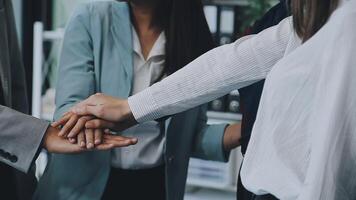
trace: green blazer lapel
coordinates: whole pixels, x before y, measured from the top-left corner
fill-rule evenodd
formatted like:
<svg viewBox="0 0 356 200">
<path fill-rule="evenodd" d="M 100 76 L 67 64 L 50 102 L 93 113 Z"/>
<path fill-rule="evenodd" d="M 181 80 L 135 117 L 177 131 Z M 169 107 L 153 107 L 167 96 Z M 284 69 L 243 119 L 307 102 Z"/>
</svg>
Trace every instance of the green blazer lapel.
<svg viewBox="0 0 356 200">
<path fill-rule="evenodd" d="M 3 94 L 4 94 L 4 99 L 7 106 L 11 106 L 10 82 L 10 71 L 9 66 L 10 68 L 9 57 L 9 49 L 7 41 L 8 40 L 7 27 L 7 21 L 9 20 L 6 15 L 6 12 L 4 7 L 0 8 L 0 42 L 1 46 L 0 53 L 0 76 Z M 0 6 L 4 6 L 2 0 L 0 0 Z"/>
<path fill-rule="evenodd" d="M 113 34 L 115 42 L 116 45 L 117 43 L 117 47 L 120 51 L 119 56 L 126 73 L 127 73 L 128 79 L 129 77 L 132 81 L 133 74 L 133 70 L 132 49 L 132 35 L 130 15 L 129 7 L 127 3 L 115 3 L 113 7 L 113 18 L 114 18 L 113 22 L 119 22 L 117 23 L 112 24 L 111 30 Z"/>
</svg>

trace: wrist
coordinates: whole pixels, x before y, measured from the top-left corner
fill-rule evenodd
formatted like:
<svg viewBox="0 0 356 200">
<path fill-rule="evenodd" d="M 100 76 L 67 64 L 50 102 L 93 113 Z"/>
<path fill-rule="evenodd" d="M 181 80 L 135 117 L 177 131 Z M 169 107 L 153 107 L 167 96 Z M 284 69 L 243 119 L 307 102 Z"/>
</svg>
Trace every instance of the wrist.
<svg viewBox="0 0 356 200">
<path fill-rule="evenodd" d="M 230 151 L 235 148 L 239 146 L 240 146 L 241 133 L 240 132 L 241 128 L 241 124 L 234 124 L 226 127 L 224 137 L 224 147 L 225 151 Z"/>
<path fill-rule="evenodd" d="M 127 99 L 126 100 L 122 100 L 120 104 L 120 108 L 121 112 L 123 118 L 121 119 L 127 120 L 133 123 L 137 124 L 137 122 L 131 110 Z"/>
<path fill-rule="evenodd" d="M 57 134 L 55 133 L 59 131 L 58 130 L 51 126 L 50 125 L 47 129 L 43 138 L 42 145 L 42 147 L 48 151 L 49 152 L 51 152 L 51 148 L 50 141 L 53 134 Z"/>
</svg>

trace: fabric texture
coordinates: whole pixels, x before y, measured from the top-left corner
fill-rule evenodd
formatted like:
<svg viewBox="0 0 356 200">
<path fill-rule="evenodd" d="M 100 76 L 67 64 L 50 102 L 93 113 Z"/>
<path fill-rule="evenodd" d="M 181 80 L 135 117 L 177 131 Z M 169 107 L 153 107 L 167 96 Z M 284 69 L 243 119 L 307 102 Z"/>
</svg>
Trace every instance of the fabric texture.
<svg viewBox="0 0 356 200">
<path fill-rule="evenodd" d="M 246 152 L 247 148 L 251 135 L 253 127 L 257 114 L 257 112 L 264 85 L 264 80 L 258 82 L 244 88 L 239 89 L 240 99 L 240 105 L 242 114 L 241 129 L 241 152 L 243 156 Z M 257 34 L 262 31 L 272 26 L 276 25 L 285 18 L 289 16 L 288 8 L 288 4 L 285 0 L 281 0 L 278 4 L 271 8 L 260 20 L 256 21 L 252 28 L 252 34 Z M 240 171 L 238 181 L 237 196 L 237 200 L 252 200 L 256 198 L 256 195 L 247 190 L 242 184 L 240 175 L 241 171 Z"/>
<path fill-rule="evenodd" d="M 239 89 L 240 99 L 240 104 L 242 113 L 241 132 L 241 151 L 243 155 L 246 153 L 247 146 L 250 139 L 251 134 L 252 130 L 256 117 L 258 108 L 264 85 L 264 79 L 258 82 L 246 87 Z M 253 34 L 257 34 L 266 29 L 276 25 L 281 21 L 290 15 L 288 11 L 288 5 L 285 0 L 281 0 L 278 4 L 271 8 L 260 20 L 256 21 L 251 30 Z"/>
<path fill-rule="evenodd" d="M 261 98 L 261 102 L 250 143 L 248 147 L 241 173 L 242 180 L 246 188 L 258 194 L 270 193 L 281 199 L 301 199 L 343 200 L 356 198 L 356 161 L 356 134 L 355 102 L 356 92 L 355 83 L 356 67 L 355 53 L 356 36 L 354 32 L 356 25 L 356 1 L 352 0 L 342 4 L 335 12 L 324 27 L 313 37 L 300 47 L 280 61 L 273 69 L 266 80 L 265 87 Z"/>
<path fill-rule="evenodd" d="M 140 142 L 133 146 L 125 148 L 120 148 L 112 150 L 112 156 L 111 163 L 113 167 L 123 169 L 145 169 L 155 167 L 164 164 L 164 159 L 163 152 L 164 154 L 165 137 L 164 130 L 161 130 L 161 123 L 154 121 L 150 121 L 133 127 L 120 133 L 122 135 L 137 138 Z M 166 40 L 164 31 L 161 33 L 155 42 L 147 58 L 143 55 L 139 38 L 134 26 L 131 26 L 132 31 L 133 55 L 132 53 L 133 63 L 133 80 L 131 94 L 135 94 L 150 86 L 159 79 L 164 69 L 165 55 L 165 46 Z"/>
<path fill-rule="evenodd" d="M 165 166 L 160 166 L 151 169 L 137 170 L 122 170 L 114 168 L 111 169 L 109 179 L 106 185 L 102 200 L 115 200 L 119 199 L 128 200 L 140 200 L 144 199 L 155 200 L 166 200 L 165 189 Z"/>
<path fill-rule="evenodd" d="M 189 64 L 172 75 L 157 83 L 145 90 L 128 98 L 128 102 L 135 118 L 138 122 L 142 122 L 151 120 L 186 110 L 190 108 L 212 100 L 222 96 L 237 88 L 245 87 L 265 78 L 275 64 L 288 52 L 294 49 L 299 45 L 300 39 L 293 33 L 291 17 L 284 20 L 277 26 L 272 27 L 256 35 L 246 36 L 231 44 L 224 45 L 216 48 L 204 54 Z"/>
</svg>

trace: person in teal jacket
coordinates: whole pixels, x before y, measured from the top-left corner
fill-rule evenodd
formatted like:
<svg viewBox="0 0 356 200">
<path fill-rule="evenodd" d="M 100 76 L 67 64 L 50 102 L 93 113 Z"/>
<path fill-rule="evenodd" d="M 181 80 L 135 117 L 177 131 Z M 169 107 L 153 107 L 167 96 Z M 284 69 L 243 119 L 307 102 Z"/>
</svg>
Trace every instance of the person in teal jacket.
<svg viewBox="0 0 356 200">
<path fill-rule="evenodd" d="M 96 93 L 102 93 L 116 97 L 125 98 L 146 88 L 176 71 L 197 57 L 214 47 L 213 41 L 204 14 L 201 0 L 133 0 L 126 2 L 114 1 L 90 3 L 80 6 L 75 12 L 66 29 L 60 63 L 57 87 L 55 120 L 60 118 L 79 102 Z M 227 124 L 207 125 L 207 106 L 204 105 L 159 121 L 154 121 L 141 124 L 118 134 L 138 138 L 138 143 L 131 147 L 101 152 L 90 152 L 79 155 L 70 155 L 52 154 L 46 170 L 38 185 L 34 198 L 40 200 L 84 200 L 117 199 L 182 200 L 184 195 L 189 160 L 191 156 L 204 159 L 227 162 L 231 148 L 239 145 L 239 136 L 240 126 Z M 90 148 L 100 143 L 102 130 L 83 129 L 79 135 L 69 136 L 71 141 Z"/>
</svg>

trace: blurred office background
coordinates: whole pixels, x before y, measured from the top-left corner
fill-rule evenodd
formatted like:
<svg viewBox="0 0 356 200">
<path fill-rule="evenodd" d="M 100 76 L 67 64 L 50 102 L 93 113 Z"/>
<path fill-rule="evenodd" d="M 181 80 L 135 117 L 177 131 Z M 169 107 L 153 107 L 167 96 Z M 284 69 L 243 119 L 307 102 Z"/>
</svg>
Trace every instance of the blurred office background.
<svg viewBox="0 0 356 200">
<path fill-rule="evenodd" d="M 32 112 L 34 116 L 51 121 L 54 110 L 54 101 L 56 77 L 58 58 L 61 46 L 61 39 L 68 19 L 77 5 L 95 0 L 12 0 L 14 6 L 18 35 L 20 42 L 27 75 L 28 91 L 32 91 L 29 96 L 29 100 L 32 105 Z M 277 0 L 203 0 L 205 7 L 204 8 L 209 26 L 217 44 L 221 45 L 234 41 L 240 37 L 249 33 L 249 29 L 255 20 L 264 14 L 266 10 L 275 4 Z M 222 163 L 191 159 L 187 184 L 186 200 L 207 200 L 211 199 L 228 200 L 236 199 L 235 194 L 237 177 L 242 158 L 239 148 L 231 154 L 230 163 Z M 209 123 L 218 123 L 225 122 L 232 123 L 241 120 L 239 104 L 239 95 L 237 91 L 233 91 L 228 95 L 211 102 L 208 111 Z M 46 165 L 46 154 L 44 151 L 41 156 L 37 161 L 38 168 L 36 176 L 40 177 Z"/>
</svg>

